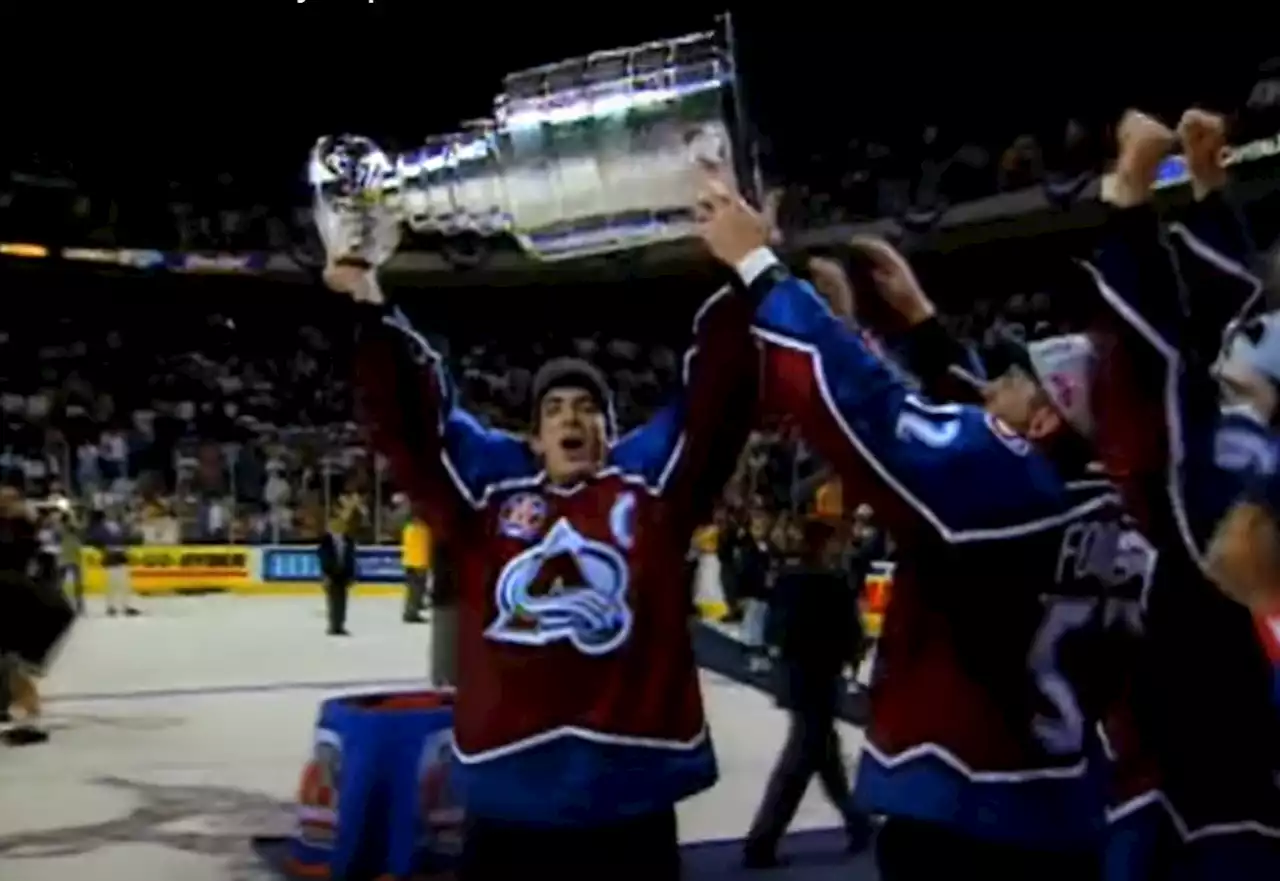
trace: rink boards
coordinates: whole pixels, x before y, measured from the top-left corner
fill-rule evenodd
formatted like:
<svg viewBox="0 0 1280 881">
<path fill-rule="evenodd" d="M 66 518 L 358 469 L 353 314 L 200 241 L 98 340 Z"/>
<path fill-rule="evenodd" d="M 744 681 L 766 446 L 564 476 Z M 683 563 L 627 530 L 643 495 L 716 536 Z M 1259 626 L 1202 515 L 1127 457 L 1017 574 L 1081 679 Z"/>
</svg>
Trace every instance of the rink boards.
<svg viewBox="0 0 1280 881">
<path fill-rule="evenodd" d="M 133 588 L 139 594 L 161 594 L 232 593 L 242 595 L 296 595 L 318 593 L 321 588 L 321 571 L 315 547 L 302 545 L 239 546 L 235 545 L 191 545 L 183 546 L 144 546 L 128 550 L 130 576 Z M 355 592 L 362 595 L 392 595 L 404 589 L 404 569 L 399 545 L 357 547 Z M 704 554 L 696 571 L 695 599 L 702 616 L 717 621 L 727 611 L 719 585 L 719 562 L 714 554 Z M 82 552 L 82 574 L 87 595 L 104 593 L 106 576 L 97 550 L 87 549 Z"/>
<path fill-rule="evenodd" d="M 193 593 L 231 593 L 249 595 L 291 595 L 313 593 L 320 591 L 321 573 L 315 547 L 302 545 L 241 546 L 237 545 L 190 545 L 186 546 L 149 546 L 128 549 L 129 569 L 133 589 L 140 594 Z M 364 594 L 394 594 L 404 589 L 404 575 L 400 546 L 368 546 L 357 548 L 355 591 Z M 87 549 L 82 554 L 82 572 L 86 594 L 98 594 L 104 592 L 106 576 L 97 550 Z"/>
<path fill-rule="evenodd" d="M 132 587 L 138 594 L 231 593 L 243 595 L 297 595 L 317 593 L 321 590 L 321 571 L 315 547 L 304 545 L 178 545 L 129 548 L 128 555 Z M 399 545 L 357 547 L 355 592 L 362 595 L 392 595 L 404 589 L 404 569 Z M 707 620 L 721 620 L 727 611 L 721 587 L 719 558 L 713 553 L 702 553 L 695 571 L 694 600 L 701 616 Z M 867 579 L 862 599 L 863 625 L 871 637 L 878 636 L 881 620 L 892 590 L 893 564 L 876 563 Z M 82 572 L 86 594 L 103 594 L 106 577 L 97 550 L 85 549 L 82 553 Z"/>
</svg>

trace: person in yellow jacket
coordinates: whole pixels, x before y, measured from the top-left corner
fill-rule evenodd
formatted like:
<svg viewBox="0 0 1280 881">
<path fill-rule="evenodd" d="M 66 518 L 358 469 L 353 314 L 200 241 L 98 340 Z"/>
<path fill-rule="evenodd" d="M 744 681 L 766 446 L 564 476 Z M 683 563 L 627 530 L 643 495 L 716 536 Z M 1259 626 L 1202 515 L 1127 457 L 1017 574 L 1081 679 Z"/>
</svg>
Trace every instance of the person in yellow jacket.
<svg viewBox="0 0 1280 881">
<path fill-rule="evenodd" d="M 842 483 L 838 477 L 831 477 L 818 488 L 815 497 L 815 513 L 819 518 L 838 519 L 843 516 L 843 500 Z"/>
<path fill-rule="evenodd" d="M 405 573 L 406 591 L 403 619 L 406 623 L 424 623 L 423 610 L 431 588 L 432 574 L 431 564 L 432 540 L 430 532 L 426 524 L 415 518 L 410 518 L 402 529 L 402 562 Z"/>
</svg>

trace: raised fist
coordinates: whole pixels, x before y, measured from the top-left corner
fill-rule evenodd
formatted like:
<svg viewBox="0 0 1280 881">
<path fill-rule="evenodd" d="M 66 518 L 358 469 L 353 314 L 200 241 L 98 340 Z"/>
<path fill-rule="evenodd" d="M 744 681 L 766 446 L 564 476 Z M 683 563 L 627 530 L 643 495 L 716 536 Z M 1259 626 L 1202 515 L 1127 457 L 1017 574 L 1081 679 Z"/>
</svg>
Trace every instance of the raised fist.
<svg viewBox="0 0 1280 881">
<path fill-rule="evenodd" d="M 324 270 L 323 277 L 326 286 L 335 292 L 349 296 L 357 302 L 380 303 L 385 301 L 373 269 L 350 263 L 338 262 L 329 264 Z"/>
<path fill-rule="evenodd" d="M 1223 116 L 1193 107 L 1185 112 L 1178 124 L 1177 133 L 1184 148 L 1188 171 L 1194 183 L 1203 188 L 1214 188 L 1225 182 L 1226 176 L 1224 157 L 1227 145 L 1225 122 Z"/>
<path fill-rule="evenodd" d="M 1114 171 L 1103 178 L 1101 192 L 1102 200 L 1122 208 L 1137 205 L 1150 198 L 1161 163 L 1175 144 L 1176 137 L 1173 131 L 1154 118 L 1135 110 L 1128 110 L 1116 127 L 1117 157 Z"/>
<path fill-rule="evenodd" d="M 850 240 L 850 247 L 862 254 L 870 264 L 870 272 L 876 295 L 909 325 L 915 325 L 932 317 L 936 311 L 934 305 L 923 290 L 908 262 L 894 247 L 884 240 L 868 236 L 856 236 Z"/>
<path fill-rule="evenodd" d="M 749 205 L 725 175 L 720 173 L 717 166 L 702 163 L 702 180 L 698 190 L 695 212 L 699 225 L 699 235 L 713 256 L 727 265 L 734 266 L 754 250 L 770 246 L 773 236 L 771 223 L 763 214 Z"/>
<path fill-rule="evenodd" d="M 1158 120 L 1139 111 L 1131 109 L 1124 114 L 1117 129 L 1117 175 L 1132 176 L 1135 182 L 1140 178 L 1153 183 L 1160 164 L 1177 142 L 1173 131 Z"/>
</svg>

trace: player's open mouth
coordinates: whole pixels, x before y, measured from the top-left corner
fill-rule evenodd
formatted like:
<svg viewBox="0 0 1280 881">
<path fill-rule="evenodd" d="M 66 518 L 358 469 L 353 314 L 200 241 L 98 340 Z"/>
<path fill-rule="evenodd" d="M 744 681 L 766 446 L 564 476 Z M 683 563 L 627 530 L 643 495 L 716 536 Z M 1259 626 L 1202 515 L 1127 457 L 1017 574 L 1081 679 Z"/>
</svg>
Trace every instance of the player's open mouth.
<svg viewBox="0 0 1280 881">
<path fill-rule="evenodd" d="M 564 453 L 564 458 L 573 465 L 583 465 L 588 464 L 588 445 L 585 438 L 561 438 L 561 448 Z"/>
</svg>

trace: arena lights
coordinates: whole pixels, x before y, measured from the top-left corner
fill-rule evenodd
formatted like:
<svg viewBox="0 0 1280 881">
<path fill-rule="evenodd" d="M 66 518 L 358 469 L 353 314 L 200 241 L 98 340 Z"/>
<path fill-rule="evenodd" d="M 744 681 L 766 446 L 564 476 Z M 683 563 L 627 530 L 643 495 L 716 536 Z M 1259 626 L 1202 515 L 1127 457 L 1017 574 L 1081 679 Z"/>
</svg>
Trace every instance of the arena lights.
<svg viewBox="0 0 1280 881">
<path fill-rule="evenodd" d="M 49 250 L 46 246 L 30 243 L 6 243 L 0 242 L 0 255 L 27 258 L 45 258 L 49 256 Z"/>
<path fill-rule="evenodd" d="M 321 139 L 314 150 L 308 175 L 317 197 L 317 219 L 328 242 L 341 224 L 354 252 L 375 245 L 377 223 L 357 218 L 381 210 L 418 231 L 445 235 L 510 233 L 535 258 L 553 260 L 617 251 L 688 237 L 693 231 L 694 156 L 733 166 L 728 111 L 734 80 L 731 56 L 716 33 L 707 32 L 569 59 L 505 77 L 503 93 L 495 99 L 495 118 L 472 125 L 470 131 L 430 137 L 424 147 L 391 157 L 367 139 L 351 136 Z"/>
</svg>

